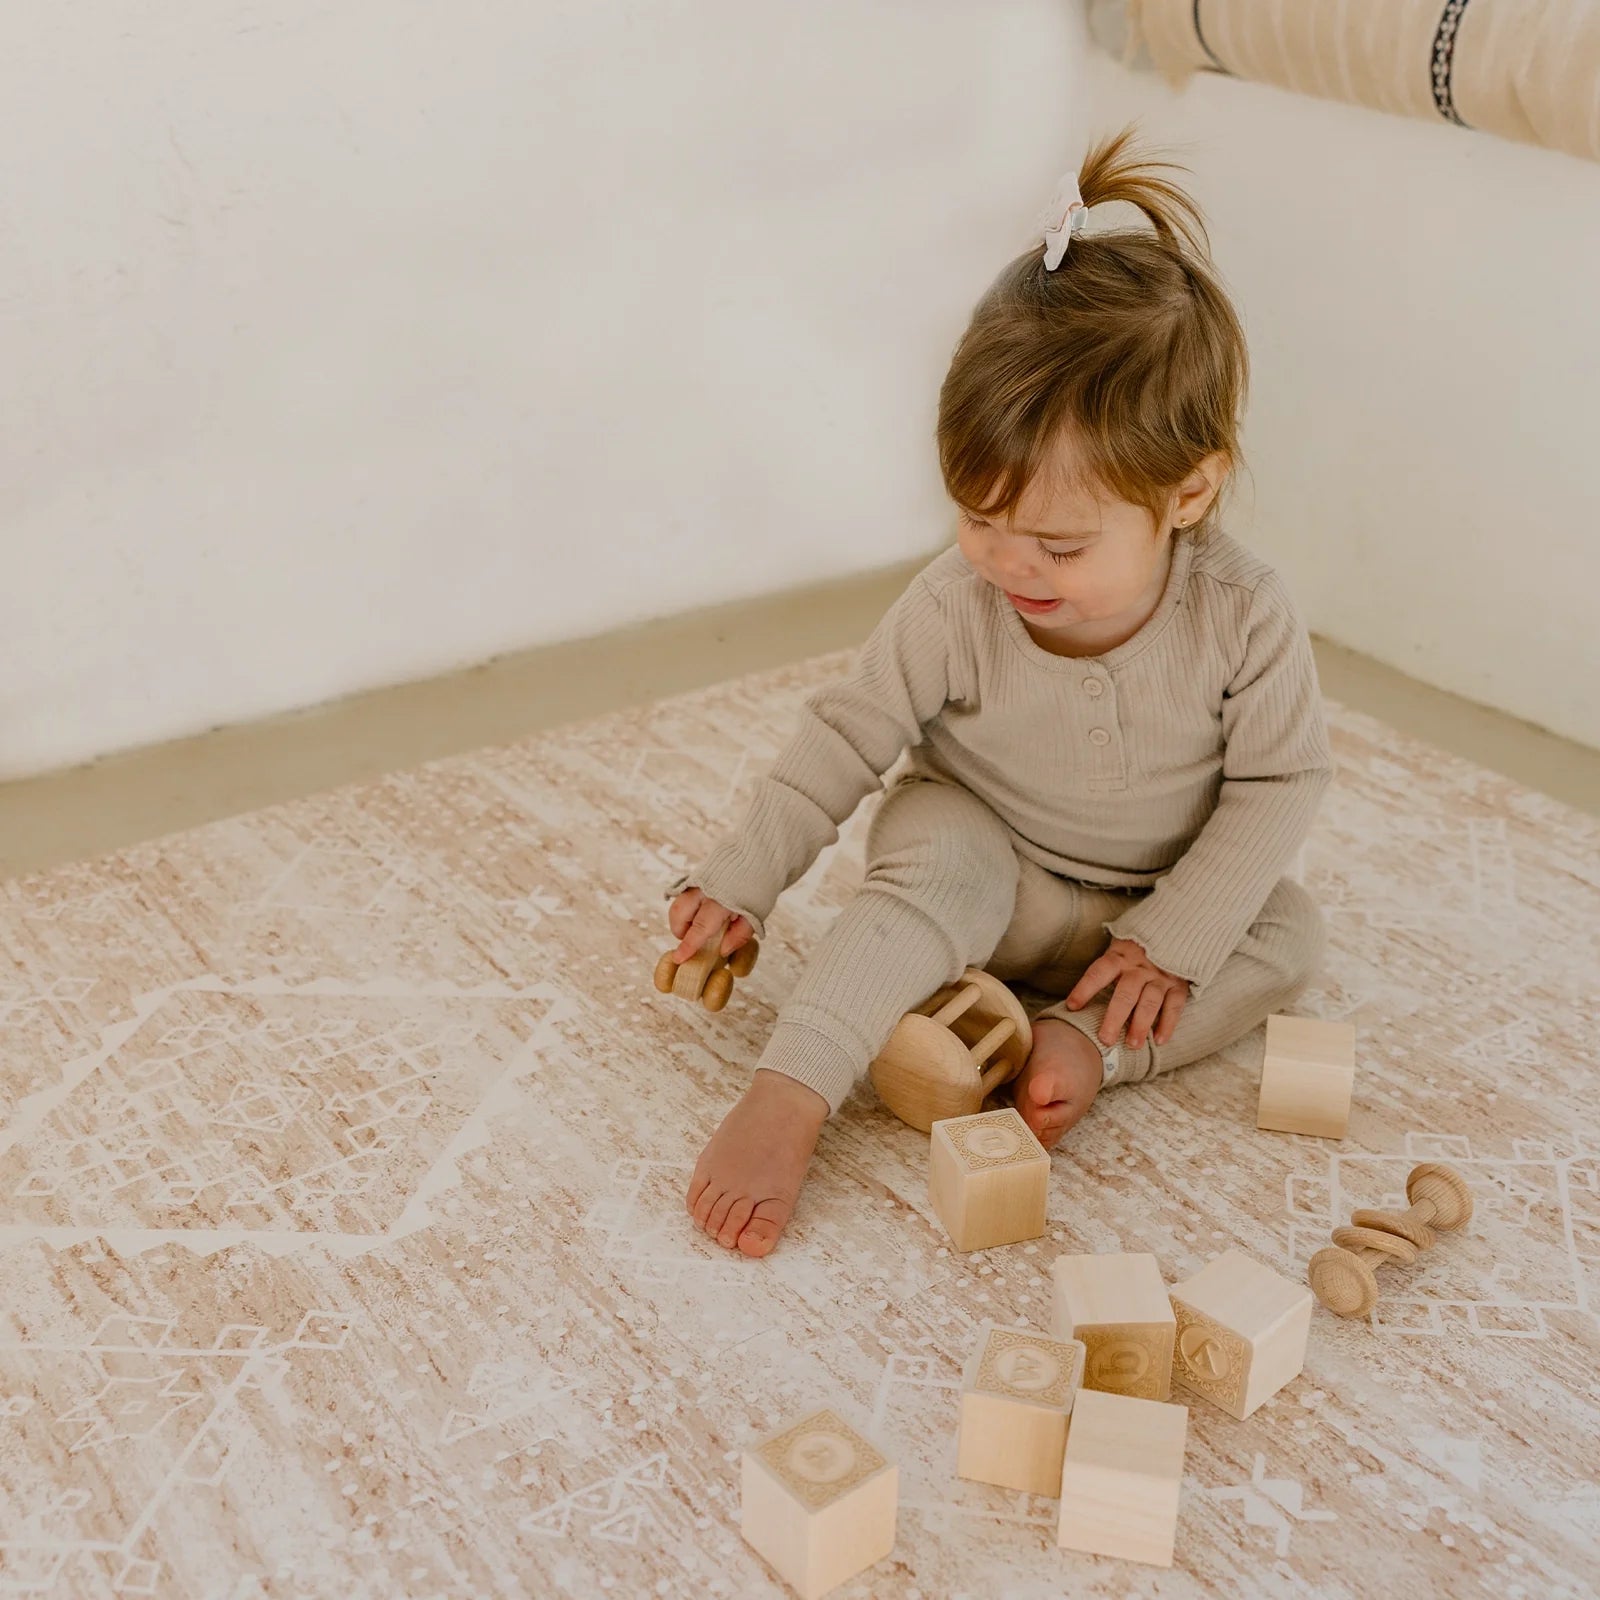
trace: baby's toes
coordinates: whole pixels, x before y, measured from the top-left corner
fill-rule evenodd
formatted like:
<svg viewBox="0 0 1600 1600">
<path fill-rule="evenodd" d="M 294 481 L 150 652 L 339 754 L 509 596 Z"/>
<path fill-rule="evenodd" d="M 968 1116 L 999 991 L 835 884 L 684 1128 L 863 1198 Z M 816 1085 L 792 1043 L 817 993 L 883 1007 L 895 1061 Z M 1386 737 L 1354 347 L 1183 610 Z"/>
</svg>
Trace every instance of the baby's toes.
<svg viewBox="0 0 1600 1600">
<path fill-rule="evenodd" d="M 750 1220 L 756 1204 L 746 1196 L 736 1201 L 729 1209 L 716 1231 L 717 1242 L 723 1247 L 731 1249 L 735 1247 L 746 1225 Z"/>
<path fill-rule="evenodd" d="M 1047 1145 L 1053 1137 L 1058 1137 L 1064 1125 L 1066 1108 L 1065 1102 L 1040 1102 L 1030 1093 L 1018 1108 L 1029 1128 L 1039 1140 Z"/>
<path fill-rule="evenodd" d="M 1069 1109 L 1064 1101 L 1047 1109 L 1033 1128 L 1036 1137 L 1044 1148 L 1050 1149 L 1057 1143 L 1066 1129 L 1069 1119 Z"/>
<path fill-rule="evenodd" d="M 728 1190 L 712 1205 L 702 1226 L 705 1232 L 712 1237 L 718 1236 L 722 1230 L 724 1223 L 739 1197 L 734 1191 Z"/>
<path fill-rule="evenodd" d="M 1026 1097 L 1032 1107 L 1041 1111 L 1062 1097 L 1062 1088 L 1059 1081 L 1064 1074 L 1048 1065 L 1036 1065 L 1030 1076 L 1026 1089 Z"/>
<path fill-rule="evenodd" d="M 750 1219 L 741 1232 L 737 1241 L 739 1250 L 750 1257 L 763 1257 L 772 1251 L 789 1218 L 790 1208 L 777 1201 L 765 1200 L 756 1206 Z"/>
<path fill-rule="evenodd" d="M 703 1230 L 708 1230 L 708 1224 L 713 1211 L 717 1204 L 725 1200 L 727 1193 L 724 1187 L 714 1179 L 706 1183 L 692 1207 L 692 1214 L 695 1225 Z"/>
</svg>

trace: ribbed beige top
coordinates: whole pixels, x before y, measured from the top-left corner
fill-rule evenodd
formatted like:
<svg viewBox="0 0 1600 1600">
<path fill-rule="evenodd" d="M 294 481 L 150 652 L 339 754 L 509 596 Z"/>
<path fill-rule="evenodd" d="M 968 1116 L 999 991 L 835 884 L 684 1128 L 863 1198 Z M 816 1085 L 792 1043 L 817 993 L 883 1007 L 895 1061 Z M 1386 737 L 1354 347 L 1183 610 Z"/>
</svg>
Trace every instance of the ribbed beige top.
<svg viewBox="0 0 1600 1600">
<path fill-rule="evenodd" d="M 780 893 L 803 874 L 863 799 L 908 748 L 911 769 L 959 782 L 986 801 L 1015 832 L 1018 849 L 1059 875 L 1104 885 L 1153 889 L 1108 928 L 1142 945 L 1155 965 L 1202 986 L 1240 942 L 1302 842 L 1333 769 L 1308 636 L 1277 573 L 1225 535 L 1176 536 L 1168 582 L 1155 612 L 1130 640 L 1098 658 L 1056 656 L 1036 643 L 1011 603 L 952 547 L 918 574 L 869 636 L 848 676 L 809 697 L 796 729 L 730 833 L 667 890 L 668 899 L 691 884 L 748 919 L 758 936 Z"/>
</svg>

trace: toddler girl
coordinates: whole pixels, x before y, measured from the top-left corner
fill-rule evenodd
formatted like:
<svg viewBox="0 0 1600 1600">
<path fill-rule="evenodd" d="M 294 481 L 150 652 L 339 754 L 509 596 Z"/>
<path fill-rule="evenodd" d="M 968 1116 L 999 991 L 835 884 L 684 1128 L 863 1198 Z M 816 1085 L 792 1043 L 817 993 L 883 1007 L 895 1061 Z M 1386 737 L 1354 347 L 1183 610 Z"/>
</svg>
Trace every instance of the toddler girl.
<svg viewBox="0 0 1600 1600">
<path fill-rule="evenodd" d="M 1039 247 L 1010 263 L 978 304 L 941 388 L 936 437 L 945 484 L 961 515 L 959 539 L 914 578 L 865 643 L 851 673 L 808 699 L 795 732 L 730 834 L 667 891 L 680 962 L 714 938 L 727 953 L 763 931 L 763 919 L 901 756 L 907 759 L 869 824 L 864 882 L 829 930 L 779 1016 L 750 1084 L 701 1153 L 686 1199 L 696 1223 L 722 1245 L 756 1257 L 770 1252 L 791 1214 L 819 1132 L 903 1016 L 971 965 L 1059 998 L 1036 1015 L 1031 1055 L 1013 1088 L 1017 1109 L 1047 1147 L 1082 1117 L 1103 1085 L 1132 1083 L 1207 1056 L 1253 1028 L 1302 989 L 1322 953 L 1321 915 L 1288 871 L 1332 772 L 1310 642 L 1278 575 L 1215 527 L 1218 497 L 1235 466 L 1248 360 L 1240 323 L 1209 265 L 1204 225 L 1194 203 L 1131 146 L 1131 129 L 1093 149 Z M 1131 201 L 1154 230 L 1080 231 L 1089 206 Z"/>
</svg>

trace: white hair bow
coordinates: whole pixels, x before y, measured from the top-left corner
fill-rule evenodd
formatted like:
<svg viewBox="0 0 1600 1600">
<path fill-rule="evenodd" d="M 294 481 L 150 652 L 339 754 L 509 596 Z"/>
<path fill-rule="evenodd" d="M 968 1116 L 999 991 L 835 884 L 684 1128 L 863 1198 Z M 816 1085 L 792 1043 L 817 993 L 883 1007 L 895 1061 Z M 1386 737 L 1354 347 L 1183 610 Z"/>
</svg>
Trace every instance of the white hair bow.
<svg viewBox="0 0 1600 1600">
<path fill-rule="evenodd" d="M 1081 195 L 1076 174 L 1070 173 L 1062 177 L 1050 206 L 1038 217 L 1038 224 L 1043 230 L 1045 245 L 1044 267 L 1048 271 L 1055 270 L 1064 258 L 1071 236 L 1081 230 L 1087 219 L 1087 207 Z"/>
</svg>

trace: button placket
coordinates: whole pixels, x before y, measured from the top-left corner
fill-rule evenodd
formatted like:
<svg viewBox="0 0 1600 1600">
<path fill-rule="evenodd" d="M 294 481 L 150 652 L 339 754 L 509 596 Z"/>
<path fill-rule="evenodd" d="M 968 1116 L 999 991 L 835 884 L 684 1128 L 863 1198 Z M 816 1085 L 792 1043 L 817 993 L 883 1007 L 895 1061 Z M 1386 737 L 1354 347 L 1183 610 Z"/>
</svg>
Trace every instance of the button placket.
<svg viewBox="0 0 1600 1600">
<path fill-rule="evenodd" d="M 1094 672 L 1085 676 L 1080 682 L 1090 708 L 1084 737 L 1096 753 L 1088 760 L 1089 788 L 1101 791 L 1121 790 L 1126 787 L 1125 757 L 1116 698 L 1116 684 L 1108 677 Z"/>
</svg>

